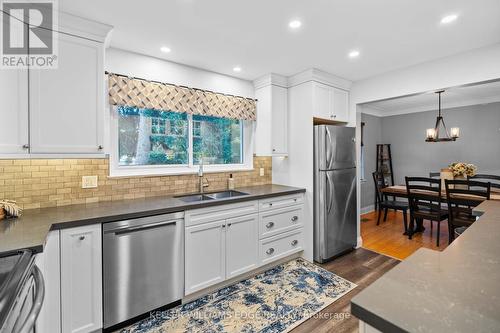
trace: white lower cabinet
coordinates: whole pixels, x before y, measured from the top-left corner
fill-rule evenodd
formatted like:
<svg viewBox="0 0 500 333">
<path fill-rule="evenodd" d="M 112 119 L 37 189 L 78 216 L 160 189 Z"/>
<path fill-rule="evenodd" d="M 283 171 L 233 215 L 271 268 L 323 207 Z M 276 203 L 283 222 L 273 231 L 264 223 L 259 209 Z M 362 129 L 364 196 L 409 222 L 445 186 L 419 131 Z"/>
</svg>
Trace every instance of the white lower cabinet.
<svg viewBox="0 0 500 333">
<path fill-rule="evenodd" d="M 188 294 L 205 288 L 225 280 L 225 237 L 223 228 L 225 228 L 225 220 L 211 222 L 197 225 L 186 228 L 185 233 L 185 293 Z"/>
<path fill-rule="evenodd" d="M 226 278 L 231 278 L 252 270 L 258 267 L 259 258 L 258 257 L 258 214 L 228 219 L 226 222 Z"/>
<path fill-rule="evenodd" d="M 264 239 L 260 241 L 260 255 L 261 263 L 265 264 L 285 257 L 296 252 L 303 250 L 303 232 L 302 228 L 294 231 L 289 232 L 275 236 Z"/>
<path fill-rule="evenodd" d="M 246 202 L 199 209 L 186 212 L 185 247 L 185 295 L 189 295 L 206 288 L 247 273 L 267 264 L 303 250 L 303 194 L 295 194 L 267 199 L 256 202 Z"/>
<path fill-rule="evenodd" d="M 60 256 L 61 266 L 61 325 L 63 333 L 78 333 L 91 332 L 102 328 L 102 258 L 101 235 L 101 224 L 60 230 L 60 236 L 61 252 Z"/>
</svg>

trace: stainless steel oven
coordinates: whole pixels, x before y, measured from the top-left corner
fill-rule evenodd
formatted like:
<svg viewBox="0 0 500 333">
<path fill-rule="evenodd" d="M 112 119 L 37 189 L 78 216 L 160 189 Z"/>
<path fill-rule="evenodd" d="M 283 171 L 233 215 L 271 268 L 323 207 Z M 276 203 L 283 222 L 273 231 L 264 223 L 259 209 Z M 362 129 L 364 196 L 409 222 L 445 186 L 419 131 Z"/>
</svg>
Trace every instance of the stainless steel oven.
<svg viewBox="0 0 500 333">
<path fill-rule="evenodd" d="M 103 289 L 104 311 L 104 329 L 110 328 L 133 318 L 182 299 L 184 287 L 184 212 L 160 215 L 103 224 Z"/>
<path fill-rule="evenodd" d="M 34 263 L 34 257 L 30 251 L 24 251 L 9 256 L 0 258 L 0 332 L 24 333 L 35 332 L 35 323 L 41 309 L 45 293 L 43 277 L 39 269 Z"/>
</svg>

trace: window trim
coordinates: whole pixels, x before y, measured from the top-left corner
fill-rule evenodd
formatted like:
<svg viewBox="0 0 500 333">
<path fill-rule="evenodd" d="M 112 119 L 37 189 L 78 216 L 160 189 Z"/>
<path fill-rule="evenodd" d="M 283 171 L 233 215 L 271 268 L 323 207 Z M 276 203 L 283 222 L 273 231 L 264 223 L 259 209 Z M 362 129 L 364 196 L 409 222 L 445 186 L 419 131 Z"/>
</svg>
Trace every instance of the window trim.
<svg viewBox="0 0 500 333">
<path fill-rule="evenodd" d="M 188 164 L 178 165 L 155 165 L 133 166 L 120 166 L 118 152 L 118 112 L 116 112 L 116 106 L 110 106 L 110 126 L 111 131 L 110 136 L 111 143 L 109 173 L 109 178 L 114 178 L 140 176 L 163 176 L 176 175 L 197 174 L 199 167 L 198 165 L 193 165 L 192 154 L 188 154 L 189 158 Z M 254 146 L 255 122 L 241 119 L 243 131 L 243 142 L 241 143 L 243 151 L 243 163 L 239 164 L 220 164 L 204 165 L 203 170 L 207 173 L 227 172 L 248 171 L 253 170 L 253 154 Z M 189 147 L 193 146 L 192 137 L 192 115 L 188 115 L 188 141 Z"/>
</svg>

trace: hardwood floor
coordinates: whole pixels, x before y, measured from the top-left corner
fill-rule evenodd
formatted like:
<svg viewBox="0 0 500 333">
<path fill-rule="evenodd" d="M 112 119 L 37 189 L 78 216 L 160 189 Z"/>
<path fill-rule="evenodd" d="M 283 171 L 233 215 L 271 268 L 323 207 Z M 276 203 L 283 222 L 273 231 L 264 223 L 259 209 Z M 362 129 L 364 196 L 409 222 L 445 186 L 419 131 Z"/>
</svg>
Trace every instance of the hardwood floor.
<svg viewBox="0 0 500 333">
<path fill-rule="evenodd" d="M 306 321 L 291 331 L 292 333 L 327 332 L 358 332 L 358 319 L 350 314 L 350 300 L 353 297 L 388 271 L 401 261 L 361 248 L 354 251 L 325 264 L 319 265 L 324 268 L 358 285 L 355 289 L 327 307 L 314 317 Z"/>
<path fill-rule="evenodd" d="M 375 211 L 361 216 L 361 234 L 363 241 L 363 247 L 370 250 L 402 260 L 406 258 L 419 249 L 423 247 L 441 251 L 448 246 L 448 232 L 447 221 L 441 222 L 440 239 L 440 244 L 439 249 L 436 245 L 436 236 L 437 226 L 435 222 L 432 230 L 429 221 L 424 221 L 425 232 L 421 233 L 416 233 L 411 240 L 402 234 L 404 230 L 403 223 L 403 216 L 401 212 L 389 211 L 386 223 L 381 220 L 379 227 L 376 224 L 377 215 Z"/>
</svg>

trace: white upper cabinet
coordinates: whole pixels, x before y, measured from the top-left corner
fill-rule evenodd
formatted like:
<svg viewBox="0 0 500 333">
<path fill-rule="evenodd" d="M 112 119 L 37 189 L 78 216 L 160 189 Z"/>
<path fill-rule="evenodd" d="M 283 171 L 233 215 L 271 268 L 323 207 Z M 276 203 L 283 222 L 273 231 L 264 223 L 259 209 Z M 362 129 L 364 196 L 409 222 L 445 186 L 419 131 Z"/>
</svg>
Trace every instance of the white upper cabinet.
<svg viewBox="0 0 500 333">
<path fill-rule="evenodd" d="M 272 108 L 271 119 L 272 129 L 271 133 L 272 155 L 287 155 L 288 153 L 287 145 L 288 127 L 287 104 L 287 89 L 282 87 L 271 85 L 272 97 Z"/>
<path fill-rule="evenodd" d="M 258 156 L 284 156 L 288 155 L 288 92 L 286 78 L 273 74 L 271 74 L 254 81 L 255 89 L 255 95 L 257 99 L 257 119 L 255 137 L 255 154 Z"/>
<path fill-rule="evenodd" d="M 58 40 L 58 69 L 30 69 L 30 92 L 30 142 L 31 153 L 103 153 L 104 91 L 104 69 L 103 64 L 104 54 L 103 43 L 62 33 L 53 34 Z"/>
<path fill-rule="evenodd" d="M 349 93 L 347 91 L 340 89 L 318 82 L 314 82 L 313 90 L 314 88 L 313 97 L 314 104 L 313 117 L 337 121 L 348 122 Z"/>
<path fill-rule="evenodd" d="M 0 132 L 0 157 L 13 157 L 32 154 L 39 156 L 39 154 L 79 154 L 86 156 L 90 154 L 104 154 L 103 140 L 104 134 L 105 104 L 104 45 L 107 35 L 113 27 L 63 13 L 59 13 L 59 32 L 54 32 L 52 37 L 57 40 L 57 67 L 48 69 L 0 69 L 0 115 L 3 124 L 7 124 Z M 48 29 L 37 33 L 52 34 Z"/>
<path fill-rule="evenodd" d="M 349 115 L 348 117 L 349 109 L 349 92 L 341 89 L 333 88 L 333 115 L 335 120 L 347 122 L 349 121 Z"/>
<path fill-rule="evenodd" d="M 28 70 L 20 69 L 0 69 L 0 118 L 3 125 L 0 131 L 0 154 L 27 154 L 29 142 L 28 135 Z"/>
</svg>

